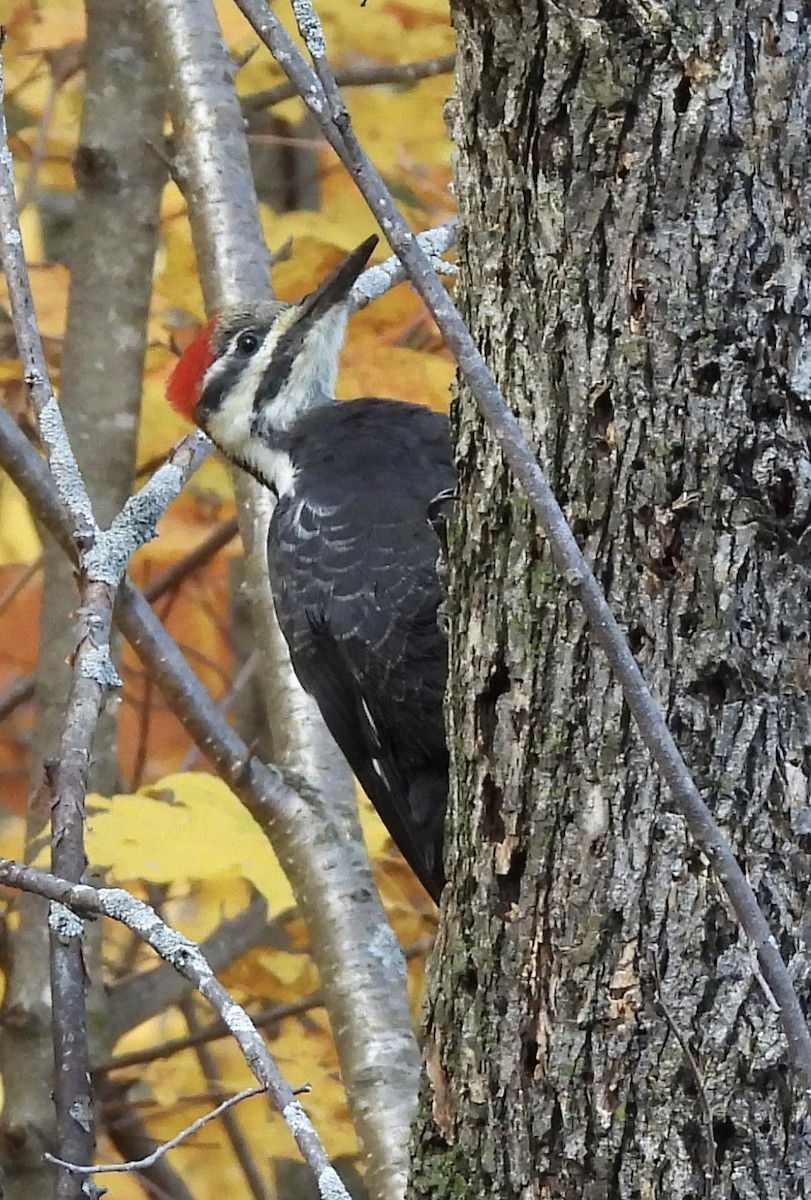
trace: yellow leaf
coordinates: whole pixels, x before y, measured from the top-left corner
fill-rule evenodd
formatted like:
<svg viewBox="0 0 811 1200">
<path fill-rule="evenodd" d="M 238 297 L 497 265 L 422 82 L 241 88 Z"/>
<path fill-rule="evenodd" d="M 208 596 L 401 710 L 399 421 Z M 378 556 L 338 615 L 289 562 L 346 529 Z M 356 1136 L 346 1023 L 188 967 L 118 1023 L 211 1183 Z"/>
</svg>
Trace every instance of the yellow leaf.
<svg viewBox="0 0 811 1200">
<path fill-rule="evenodd" d="M 386 393 L 390 398 L 419 402 L 441 411 L 447 410 L 450 384 L 454 373 L 452 364 L 440 355 L 378 343 L 364 343 L 363 353 L 352 354 L 350 345 L 344 357 L 344 363 L 337 390 L 340 397 L 374 395 L 383 378 L 386 382 Z"/>
<path fill-rule="evenodd" d="M 12 564 L 27 564 L 33 561 L 39 556 L 41 545 L 27 502 L 8 476 L 0 473 L 0 566 Z"/>
<path fill-rule="evenodd" d="M 166 220 L 161 224 L 161 247 L 154 288 L 165 300 L 200 318 L 206 315 L 197 273 L 196 258 L 191 240 L 187 218 L 182 214 L 172 219 Z"/>
<path fill-rule="evenodd" d="M 133 795 L 118 795 L 109 799 L 98 796 L 88 797 L 87 854 L 92 864 L 108 868 L 117 882 L 136 878 L 163 884 L 181 878 L 216 880 L 235 875 L 251 881 L 274 911 L 292 904 L 292 892 L 266 837 L 240 802 L 219 778 L 201 773 L 172 774 Z"/>
</svg>

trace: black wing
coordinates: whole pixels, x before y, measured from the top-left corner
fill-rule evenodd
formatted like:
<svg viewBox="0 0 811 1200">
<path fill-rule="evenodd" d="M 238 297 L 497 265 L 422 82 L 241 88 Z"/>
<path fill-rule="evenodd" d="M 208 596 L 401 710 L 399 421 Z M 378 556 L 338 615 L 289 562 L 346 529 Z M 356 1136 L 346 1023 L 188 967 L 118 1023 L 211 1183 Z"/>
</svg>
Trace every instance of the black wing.
<svg viewBox="0 0 811 1200">
<path fill-rule="evenodd" d="M 430 894 L 437 899 L 443 884 L 442 847 L 448 764 L 442 709 L 447 667 L 447 646 L 436 620 L 442 593 L 436 570 L 438 540 L 427 519 L 428 506 L 435 494 L 453 484 L 446 419 L 428 410 L 391 401 L 357 400 L 313 413 L 302 422 L 291 454 L 298 473 L 294 495 L 279 502 L 271 526 L 268 557 L 278 616 L 300 683 L 315 699 L 327 725 L 400 850 Z"/>
</svg>

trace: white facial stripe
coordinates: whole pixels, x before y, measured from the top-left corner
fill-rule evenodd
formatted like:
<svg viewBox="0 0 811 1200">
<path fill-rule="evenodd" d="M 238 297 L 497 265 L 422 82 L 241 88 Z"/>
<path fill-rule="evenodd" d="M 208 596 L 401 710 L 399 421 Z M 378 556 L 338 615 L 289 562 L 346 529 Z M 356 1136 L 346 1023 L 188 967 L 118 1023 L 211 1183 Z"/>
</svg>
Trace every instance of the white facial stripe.
<svg viewBox="0 0 811 1200">
<path fill-rule="evenodd" d="M 257 389 L 272 358 L 280 337 L 292 323 L 295 316 L 295 308 L 282 312 L 253 357 L 248 361 L 232 387 L 225 395 L 216 411 L 209 417 L 207 430 L 214 441 L 227 453 L 240 456 L 251 436 L 251 423 Z M 203 391 L 229 368 L 238 355 L 236 348 L 241 331 L 237 331 L 233 336 L 226 350 L 207 371 L 203 381 Z"/>
<path fill-rule="evenodd" d="M 268 406 L 268 410 L 264 415 L 267 427 L 276 430 L 287 430 L 309 409 L 334 398 L 338 358 L 343 341 L 348 315 L 347 306 L 340 306 L 326 313 L 308 333 L 285 382 Z"/>
<path fill-rule="evenodd" d="M 295 322 L 300 310 L 296 305 L 281 312 L 252 358 L 246 360 L 230 389 L 224 392 L 218 406 L 207 415 L 205 429 L 222 451 L 255 473 L 282 496 L 294 494 L 296 475 L 289 454 L 272 446 L 273 434 L 288 430 L 308 409 L 333 401 L 338 357 L 343 340 L 349 309 L 343 304 L 329 311 L 310 330 L 292 364 L 288 377 L 278 392 L 257 409 L 256 401 L 262 380 L 276 352 L 281 338 Z M 234 333 L 226 349 L 207 371 L 203 381 L 203 390 L 220 379 L 239 358 L 237 342 L 244 329 Z"/>
</svg>

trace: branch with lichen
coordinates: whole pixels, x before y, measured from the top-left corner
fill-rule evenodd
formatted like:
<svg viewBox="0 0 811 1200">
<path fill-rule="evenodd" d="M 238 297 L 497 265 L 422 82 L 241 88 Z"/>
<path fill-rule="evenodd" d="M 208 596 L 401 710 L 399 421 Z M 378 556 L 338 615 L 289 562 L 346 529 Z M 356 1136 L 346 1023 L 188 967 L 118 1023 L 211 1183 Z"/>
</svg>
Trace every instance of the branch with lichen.
<svg viewBox="0 0 811 1200">
<path fill-rule="evenodd" d="M 284 1120 L 305 1160 L 313 1172 L 322 1196 L 328 1195 L 338 1200 L 350 1200 L 327 1155 L 309 1118 L 270 1055 L 261 1036 L 245 1010 L 235 1002 L 216 979 L 199 946 L 164 923 L 150 906 L 118 888 L 96 888 L 61 878 L 7 859 L 0 859 L 0 883 L 43 896 L 50 901 L 54 924 L 73 937 L 82 919 L 106 916 L 123 924 L 157 952 L 160 957 L 194 985 L 216 1012 L 240 1047 L 247 1063 L 262 1089 L 266 1091 Z M 62 1163 L 67 1171 L 88 1164 Z"/>
<path fill-rule="evenodd" d="M 51 816 L 51 856 L 53 868 L 68 879 L 78 881 L 87 867 L 84 845 L 84 804 L 94 735 L 106 696 L 120 685 L 110 652 L 112 617 L 117 589 L 133 551 L 154 535 L 157 519 L 206 451 L 201 438 L 188 438 L 164 470 L 128 503 L 109 531 L 99 529 L 50 382 L 32 299 L 15 201 L 13 173 L 5 118 L 3 62 L 0 55 L 0 256 L 7 284 L 18 351 L 50 471 L 62 506 L 69 516 L 71 539 L 78 558 L 79 597 L 77 639 L 72 661 L 72 675 L 58 757 L 44 772 Z M 86 1030 L 86 998 L 80 922 L 62 920 L 58 911 L 51 910 L 50 929 L 54 1051 L 56 1063 L 54 1095 L 60 1156 L 76 1161 L 88 1160 L 93 1149 L 92 1098 Z M 59 1183 L 60 1195 L 71 1192 L 70 1181 Z"/>
</svg>

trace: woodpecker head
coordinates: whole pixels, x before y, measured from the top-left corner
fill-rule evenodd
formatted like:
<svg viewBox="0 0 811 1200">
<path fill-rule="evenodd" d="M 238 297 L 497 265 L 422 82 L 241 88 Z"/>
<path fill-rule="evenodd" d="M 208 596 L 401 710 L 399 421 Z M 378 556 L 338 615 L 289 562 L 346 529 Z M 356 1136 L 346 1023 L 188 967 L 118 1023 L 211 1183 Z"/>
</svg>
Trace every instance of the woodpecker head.
<svg viewBox="0 0 811 1200">
<path fill-rule="evenodd" d="M 349 294 L 379 239 L 374 235 L 362 243 L 308 296 L 292 305 L 268 302 L 249 308 L 230 310 L 209 320 L 178 361 L 167 385 L 167 398 L 173 408 L 200 426 L 228 457 L 278 490 L 279 444 L 285 434 L 307 410 L 332 402 L 339 355 L 349 310 Z"/>
</svg>

